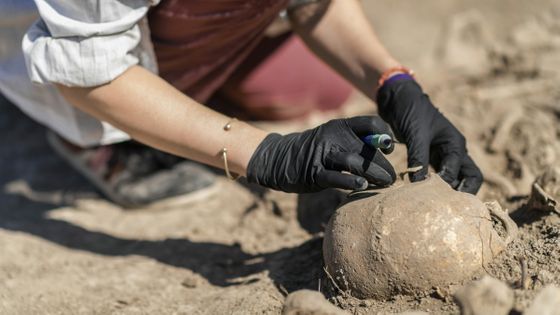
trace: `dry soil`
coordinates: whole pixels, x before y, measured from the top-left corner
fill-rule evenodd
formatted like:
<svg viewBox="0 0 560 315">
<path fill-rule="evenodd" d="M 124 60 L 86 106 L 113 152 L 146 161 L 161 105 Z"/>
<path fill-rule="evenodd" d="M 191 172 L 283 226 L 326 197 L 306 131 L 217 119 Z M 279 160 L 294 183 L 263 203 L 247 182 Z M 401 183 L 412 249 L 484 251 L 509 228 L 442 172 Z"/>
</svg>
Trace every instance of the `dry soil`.
<svg viewBox="0 0 560 315">
<path fill-rule="evenodd" d="M 178 208 L 125 211 L 104 200 L 93 188 L 50 150 L 45 139 L 45 129 L 29 119 L 7 101 L 1 100 L 0 110 L 0 314 L 280 314 L 287 293 L 304 288 L 322 291 L 334 304 L 355 314 L 374 314 L 420 310 L 435 313 L 457 313 L 458 309 L 449 294 L 454 288 L 436 288 L 422 295 L 393 297 L 390 301 L 355 300 L 336 290 L 324 274 L 321 247 L 324 223 L 345 194 L 331 191 L 301 196 L 268 191 L 241 183 L 220 179 L 221 190 L 212 197 Z M 372 21 L 391 50 L 408 65 L 418 70 L 418 76 L 433 100 L 467 137 L 470 152 L 483 170 L 487 180 L 478 196 L 484 201 L 497 200 L 508 209 L 520 227 L 519 237 L 485 272 L 515 287 L 516 310 L 521 312 L 544 284 L 560 282 L 560 219 L 558 215 L 533 211 L 525 206 L 533 179 L 548 165 L 560 165 L 560 11 L 554 1 L 393 1 L 370 1 L 365 4 Z M 357 96 L 341 115 L 372 112 L 374 106 Z M 329 118 L 322 115 L 284 126 L 262 125 L 279 130 L 303 128 Z M 391 158 L 398 169 L 404 169 L 405 150 L 400 146 Z M 526 289 L 518 286 L 521 275 L 520 260 L 525 260 L 528 267 Z"/>
</svg>

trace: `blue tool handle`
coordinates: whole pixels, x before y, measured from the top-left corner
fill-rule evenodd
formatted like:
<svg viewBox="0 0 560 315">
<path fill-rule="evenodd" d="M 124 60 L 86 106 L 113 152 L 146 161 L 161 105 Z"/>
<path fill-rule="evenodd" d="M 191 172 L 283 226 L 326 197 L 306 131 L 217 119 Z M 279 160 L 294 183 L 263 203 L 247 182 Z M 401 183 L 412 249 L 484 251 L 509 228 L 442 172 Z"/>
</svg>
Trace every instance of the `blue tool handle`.
<svg viewBox="0 0 560 315">
<path fill-rule="evenodd" d="M 372 135 L 368 135 L 361 138 L 363 142 L 377 149 L 383 149 L 387 150 L 392 148 L 393 146 L 393 141 L 391 137 L 387 134 L 370 134 Z"/>
</svg>

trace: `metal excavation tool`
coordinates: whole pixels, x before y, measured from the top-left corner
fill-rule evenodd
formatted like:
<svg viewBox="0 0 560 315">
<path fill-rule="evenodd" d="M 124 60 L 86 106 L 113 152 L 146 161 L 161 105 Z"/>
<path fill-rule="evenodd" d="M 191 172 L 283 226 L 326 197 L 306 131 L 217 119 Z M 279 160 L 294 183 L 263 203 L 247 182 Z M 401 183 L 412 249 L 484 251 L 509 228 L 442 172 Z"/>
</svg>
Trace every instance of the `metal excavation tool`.
<svg viewBox="0 0 560 315">
<path fill-rule="evenodd" d="M 361 138 L 363 142 L 377 149 L 383 149 L 386 151 L 391 151 L 394 147 L 393 139 L 387 134 L 372 134 Z"/>
</svg>

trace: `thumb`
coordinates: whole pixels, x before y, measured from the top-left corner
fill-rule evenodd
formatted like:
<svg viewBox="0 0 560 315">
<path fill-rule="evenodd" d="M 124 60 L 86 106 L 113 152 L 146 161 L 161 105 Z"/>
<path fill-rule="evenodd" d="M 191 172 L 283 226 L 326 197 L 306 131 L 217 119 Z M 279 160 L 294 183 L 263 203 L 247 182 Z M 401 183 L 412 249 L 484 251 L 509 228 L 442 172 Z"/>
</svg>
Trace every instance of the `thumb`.
<svg viewBox="0 0 560 315">
<path fill-rule="evenodd" d="M 387 134 L 394 138 L 391 130 L 388 124 L 379 117 L 375 116 L 357 116 L 355 117 L 344 119 L 349 128 L 359 137 L 364 136 L 371 134 Z"/>
<path fill-rule="evenodd" d="M 318 174 L 316 179 L 319 186 L 325 188 L 337 188 L 351 190 L 365 190 L 368 186 L 368 182 L 365 178 L 351 174 L 338 172 L 338 171 L 327 170 L 323 170 Z"/>
</svg>

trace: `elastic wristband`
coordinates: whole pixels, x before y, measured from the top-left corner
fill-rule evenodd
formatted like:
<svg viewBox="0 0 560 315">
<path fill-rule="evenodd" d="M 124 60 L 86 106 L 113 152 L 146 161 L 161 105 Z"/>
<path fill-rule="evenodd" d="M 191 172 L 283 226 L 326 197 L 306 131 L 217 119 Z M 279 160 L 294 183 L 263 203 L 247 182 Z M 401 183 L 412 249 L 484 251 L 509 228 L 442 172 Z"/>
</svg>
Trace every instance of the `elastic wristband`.
<svg viewBox="0 0 560 315">
<path fill-rule="evenodd" d="M 380 77 L 378 81 L 377 89 L 379 89 L 384 85 L 386 81 L 393 77 L 392 75 L 396 73 L 404 74 L 408 74 L 411 78 L 412 77 L 414 76 L 414 72 L 410 69 L 403 66 L 399 66 L 388 69 L 384 72 Z"/>
<path fill-rule="evenodd" d="M 414 77 L 406 73 L 400 73 L 402 74 L 397 74 L 393 76 L 386 80 L 385 81 L 383 85 L 389 85 L 393 83 L 394 82 L 404 80 L 414 80 Z M 380 87 L 381 89 L 381 86 Z"/>
</svg>

